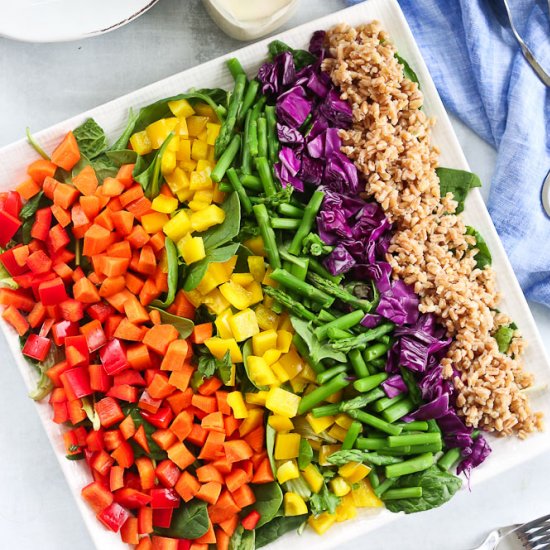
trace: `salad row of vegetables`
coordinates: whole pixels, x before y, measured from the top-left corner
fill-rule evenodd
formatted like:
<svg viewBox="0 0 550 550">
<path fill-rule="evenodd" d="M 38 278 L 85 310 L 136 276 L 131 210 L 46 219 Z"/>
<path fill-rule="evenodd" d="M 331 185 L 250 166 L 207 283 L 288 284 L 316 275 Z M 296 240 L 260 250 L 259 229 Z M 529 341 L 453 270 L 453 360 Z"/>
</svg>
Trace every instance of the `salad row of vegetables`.
<svg viewBox="0 0 550 550">
<path fill-rule="evenodd" d="M 49 157 L 29 135 L 41 158 L 27 167 L 28 180 L 0 197 L 0 261 L 4 270 L 0 299 L 2 315 L 21 337 L 22 353 L 41 375 L 33 399 L 49 398 L 54 422 L 68 426 L 63 435 L 68 460 L 85 460 L 94 479 L 81 492 L 102 523 L 139 549 L 245 549 L 264 546 L 287 532 L 309 526 L 319 534 L 365 507 L 411 512 L 429 509 L 448 501 L 462 485 L 452 468 L 468 473 L 491 452 L 483 436 L 466 427 L 453 408 L 453 384 L 443 379 L 439 362 L 451 343 L 432 315 L 419 315 L 417 296 L 405 283 L 393 280 L 385 257 L 393 231 L 378 204 L 361 199 L 360 181 L 354 165 L 342 152 L 338 130 L 351 124 L 352 111 L 321 69 L 324 33 L 314 33 L 309 51 L 295 50 L 278 41 L 269 44 L 270 59 L 250 81 L 236 58 L 227 63 L 236 83 L 231 93 L 218 89 L 197 90 L 159 101 L 130 115 L 124 134 L 110 146 L 102 128 L 91 118 L 66 136 Z M 440 168 L 441 185 L 462 199 L 476 180 L 470 173 Z M 490 261 L 489 251 L 479 245 L 478 262 Z M 403 61 L 410 79 L 416 76 Z"/>
</svg>

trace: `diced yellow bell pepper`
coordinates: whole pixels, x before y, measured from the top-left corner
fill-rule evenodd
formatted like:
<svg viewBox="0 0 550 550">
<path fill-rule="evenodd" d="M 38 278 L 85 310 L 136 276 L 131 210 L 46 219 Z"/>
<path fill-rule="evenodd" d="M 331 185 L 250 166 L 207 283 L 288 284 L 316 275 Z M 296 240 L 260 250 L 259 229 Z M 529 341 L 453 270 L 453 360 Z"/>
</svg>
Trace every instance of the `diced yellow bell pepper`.
<svg viewBox="0 0 550 550">
<path fill-rule="evenodd" d="M 279 483 L 282 484 L 291 479 L 299 478 L 300 475 L 298 467 L 294 460 L 289 460 L 284 462 L 277 467 L 277 474 L 276 476 Z"/>
<path fill-rule="evenodd" d="M 330 416 L 326 416 L 315 418 L 310 412 L 306 416 L 307 421 L 313 430 L 316 434 L 320 434 L 331 426 L 334 422 L 334 417 Z"/>
<path fill-rule="evenodd" d="M 207 273 L 211 274 L 215 281 L 217 286 L 229 280 L 229 276 L 227 273 L 225 262 L 221 263 L 219 262 L 213 262 L 209 264 L 207 269 Z"/>
<path fill-rule="evenodd" d="M 341 522 L 349 520 L 354 518 L 357 514 L 357 510 L 353 502 L 352 494 L 347 494 L 342 498 L 340 503 L 337 507 L 335 513 L 336 517 L 336 521 Z"/>
<path fill-rule="evenodd" d="M 208 153 L 207 160 L 211 162 L 214 166 L 216 162 L 216 160 L 215 150 L 214 146 L 210 146 L 209 144 L 208 149 Z"/>
<path fill-rule="evenodd" d="M 207 137 L 207 132 L 206 128 L 197 136 L 197 140 L 203 143 L 207 146 L 205 147 L 206 159 L 208 155 L 208 144 L 206 143 Z"/>
<path fill-rule="evenodd" d="M 215 183 L 214 188 L 212 201 L 217 204 L 223 204 L 225 201 L 226 197 L 226 193 L 222 191 L 220 191 L 219 187 L 219 183 Z"/>
<path fill-rule="evenodd" d="M 285 434 L 279 433 L 276 438 L 274 453 L 274 458 L 277 460 L 285 460 L 298 457 L 301 437 L 299 433 L 289 433 Z"/>
<path fill-rule="evenodd" d="M 303 498 L 299 495 L 295 493 L 291 492 L 284 493 L 284 516 L 296 516 L 306 514 L 308 513 L 308 509 L 306 504 Z"/>
<path fill-rule="evenodd" d="M 202 303 L 203 296 L 195 289 L 194 290 L 188 291 L 183 291 L 185 296 L 191 303 L 195 308 L 199 307 Z"/>
<path fill-rule="evenodd" d="M 195 114 L 195 111 L 188 101 L 187 99 L 181 99 L 168 102 L 168 107 L 173 114 L 177 117 L 181 117 L 185 118 Z"/>
<path fill-rule="evenodd" d="M 176 198 L 161 194 L 153 199 L 152 203 L 151 208 L 157 212 L 168 214 L 173 213 L 178 207 L 178 201 Z"/>
<path fill-rule="evenodd" d="M 304 367 L 301 372 L 300 375 L 303 379 L 308 381 L 309 382 L 315 382 L 317 379 L 317 375 L 313 369 L 306 363 L 304 361 Z"/>
<path fill-rule="evenodd" d="M 324 534 L 336 521 L 336 514 L 329 514 L 328 512 L 324 512 L 316 517 L 311 515 L 308 519 L 308 525 L 315 530 L 316 533 L 320 535 Z"/>
<path fill-rule="evenodd" d="M 222 125 L 211 122 L 208 122 L 206 125 L 207 134 L 206 138 L 206 142 L 211 146 L 215 145 L 216 140 L 219 134 Z"/>
<path fill-rule="evenodd" d="M 247 357 L 247 364 L 250 378 L 257 386 L 267 386 L 277 384 L 278 381 L 273 371 L 263 358 L 252 355 Z"/>
<path fill-rule="evenodd" d="M 207 160 L 202 159 L 197 161 L 197 166 L 195 170 L 199 172 L 204 171 L 209 175 L 211 174 L 213 168 L 213 164 L 208 160 Z"/>
<path fill-rule="evenodd" d="M 237 309 L 242 310 L 246 308 L 250 305 L 251 299 L 251 293 L 241 286 L 236 284 L 231 281 L 229 281 L 220 286 L 220 290 L 224 296 L 230 303 L 234 307 Z"/>
<path fill-rule="evenodd" d="M 155 212 L 150 214 L 146 214 L 141 217 L 141 224 L 146 232 L 150 234 L 153 234 L 163 230 L 164 226 L 171 220 L 165 213 Z"/>
<path fill-rule="evenodd" d="M 270 415 L 268 418 L 268 423 L 272 428 L 278 432 L 288 432 L 295 428 L 292 422 L 289 418 L 279 415 Z"/>
<path fill-rule="evenodd" d="M 262 283 L 263 285 L 274 287 L 274 288 L 278 286 L 278 283 L 273 280 L 270 276 L 273 271 L 272 267 L 269 264 L 266 268 L 266 271 L 263 278 Z"/>
<path fill-rule="evenodd" d="M 174 118 L 165 118 L 154 122 L 147 126 L 145 130 L 150 141 L 153 149 L 159 149 L 162 145 L 168 136 L 175 128 L 179 122 L 177 118 L 173 117 Z"/>
<path fill-rule="evenodd" d="M 225 299 L 217 287 L 205 295 L 203 299 L 203 303 L 210 311 L 212 313 L 217 315 L 225 310 L 229 307 L 229 302 Z"/>
<path fill-rule="evenodd" d="M 245 287 L 253 281 L 253 276 L 249 273 L 233 273 L 230 278 L 231 281 L 236 284 Z"/>
<path fill-rule="evenodd" d="M 217 225 L 223 222 L 225 218 L 225 212 L 218 206 L 212 204 L 200 211 L 193 212 L 191 216 L 191 226 L 194 231 L 202 232 L 215 225 Z"/>
<path fill-rule="evenodd" d="M 245 393 L 245 400 L 247 404 L 263 406 L 265 405 L 267 395 L 267 391 L 261 391 L 253 393 Z"/>
<path fill-rule="evenodd" d="M 215 112 L 211 106 L 205 103 L 201 102 L 197 102 L 195 105 L 195 112 L 199 115 L 208 117 L 210 120 L 217 121 L 217 116 Z"/>
<path fill-rule="evenodd" d="M 294 349 L 291 349 L 288 353 L 284 353 L 280 358 L 279 361 L 282 366 L 286 371 L 288 375 L 291 380 L 297 376 L 302 370 L 304 364 L 302 359 Z"/>
<path fill-rule="evenodd" d="M 281 316 L 279 330 L 282 330 L 294 333 L 294 329 L 293 329 L 290 317 L 285 311 Z"/>
<path fill-rule="evenodd" d="M 348 431 L 344 428 L 335 424 L 328 432 L 328 435 L 341 442 L 343 442 L 346 436 L 347 432 Z"/>
<path fill-rule="evenodd" d="M 218 314 L 214 322 L 217 329 L 217 335 L 223 339 L 234 338 L 229 324 L 229 319 L 232 315 L 231 309 L 229 308 Z"/>
<path fill-rule="evenodd" d="M 193 115 L 186 118 L 189 134 L 189 136 L 193 137 L 197 137 L 205 128 L 208 121 L 208 117 L 197 115 Z"/>
<path fill-rule="evenodd" d="M 276 362 L 277 362 L 281 355 L 280 351 L 276 349 L 267 349 L 262 356 L 264 358 L 268 365 L 272 365 Z"/>
<path fill-rule="evenodd" d="M 329 402 L 330 403 L 338 403 L 340 400 L 341 402 L 342 395 L 342 391 L 338 391 L 325 399 L 325 401 Z"/>
<path fill-rule="evenodd" d="M 284 330 L 278 330 L 277 335 L 277 348 L 283 353 L 289 353 L 291 345 L 293 336 L 291 332 Z M 303 363 L 301 360 L 300 362 L 301 366 Z"/>
<path fill-rule="evenodd" d="M 309 442 L 311 446 L 314 451 L 319 452 L 321 447 L 321 441 L 315 440 L 309 440 Z"/>
<path fill-rule="evenodd" d="M 180 202 L 180 203 L 184 203 L 191 199 L 192 199 L 193 195 L 194 192 L 189 190 L 190 189 L 184 189 L 176 192 L 177 197 Z"/>
<path fill-rule="evenodd" d="M 165 150 L 161 158 L 161 172 L 163 176 L 171 174 L 175 169 L 177 165 L 176 162 L 176 154 L 175 151 Z"/>
<path fill-rule="evenodd" d="M 344 413 L 339 413 L 335 418 L 335 423 L 339 426 L 346 429 L 347 431 L 353 422 L 353 420 L 351 417 Z"/>
<path fill-rule="evenodd" d="M 289 381 L 292 389 L 294 393 L 299 394 L 305 393 L 304 392 L 304 391 L 308 383 L 307 381 L 299 376 L 296 376 Z"/>
<path fill-rule="evenodd" d="M 222 359 L 227 351 L 229 351 L 231 356 L 231 361 L 234 363 L 242 363 L 243 359 L 241 351 L 235 339 L 233 338 L 228 338 L 224 339 L 217 337 L 213 337 L 208 339 L 204 342 L 206 346 L 215 358 Z"/>
<path fill-rule="evenodd" d="M 351 493 L 355 506 L 362 508 L 365 507 L 369 507 L 378 508 L 383 506 L 383 502 L 376 496 L 368 480 L 364 479 L 355 484 Z"/>
<path fill-rule="evenodd" d="M 259 356 L 263 356 L 268 350 L 272 350 L 276 347 L 277 339 L 277 332 L 274 330 L 268 330 L 256 334 L 252 338 L 253 354 Z"/>
<path fill-rule="evenodd" d="M 239 427 L 239 433 L 240 437 L 244 437 L 261 425 L 265 424 L 264 423 L 264 412 L 265 412 L 263 408 L 248 408 L 248 416 L 245 421 L 243 421 Z"/>
<path fill-rule="evenodd" d="M 254 311 L 246 307 L 245 309 L 233 315 L 229 320 L 229 324 L 232 332 L 237 342 L 241 342 L 259 333 L 259 328 Z"/>
<path fill-rule="evenodd" d="M 199 190 L 194 192 L 194 195 L 193 200 L 198 201 L 205 203 L 209 205 L 213 202 L 213 196 L 214 194 L 213 189 L 202 189 L 204 190 Z"/>
<path fill-rule="evenodd" d="M 330 445 L 322 445 L 319 454 L 319 465 L 324 466 L 329 466 L 331 463 L 327 460 L 332 454 L 341 450 L 341 445 L 337 444 Z"/>
<path fill-rule="evenodd" d="M 262 285 L 254 280 L 249 284 L 245 287 L 251 294 L 251 304 L 255 304 L 261 302 L 263 299 L 263 294 Z"/>
<path fill-rule="evenodd" d="M 179 162 L 179 167 L 183 170 L 188 173 L 192 172 L 196 167 L 198 162 L 192 159 L 188 159 L 190 160 L 184 160 Z"/>
<path fill-rule="evenodd" d="M 183 139 L 184 139 L 188 140 L 189 136 L 189 133 L 186 120 L 186 119 L 181 117 L 177 120 L 179 120 L 178 124 L 175 128 L 174 131 L 177 136 Z"/>
<path fill-rule="evenodd" d="M 175 242 L 179 241 L 181 239 L 188 234 L 191 229 L 191 222 L 187 214 L 184 210 L 180 210 L 177 214 L 164 224 L 163 229 L 165 235 Z"/>
<path fill-rule="evenodd" d="M 261 283 L 265 275 L 266 268 L 265 267 L 265 259 L 261 256 L 250 256 L 247 258 L 247 262 L 249 270 L 253 277 L 256 281 Z"/>
<path fill-rule="evenodd" d="M 215 262 L 209 264 L 205 274 L 196 288 L 201 294 L 206 295 L 221 284 L 227 281 L 227 278 L 225 270 L 222 264 Z"/>
<path fill-rule="evenodd" d="M 165 176 L 165 179 L 171 191 L 176 194 L 180 191 L 189 188 L 189 179 L 186 173 L 180 168 L 176 167 L 172 173 Z"/>
<path fill-rule="evenodd" d="M 290 379 L 287 372 L 286 371 L 282 366 L 279 361 L 276 361 L 276 362 L 270 365 L 273 371 L 281 383 L 284 383 L 290 380 Z"/>
<path fill-rule="evenodd" d="M 201 260 L 206 257 L 204 243 L 202 237 L 192 237 L 189 234 L 178 241 L 177 245 L 178 249 L 186 264 L 190 264 Z"/>
<path fill-rule="evenodd" d="M 350 462 L 344 465 L 339 468 L 338 473 L 347 480 L 349 484 L 354 484 L 363 479 L 371 472 L 371 468 L 364 464 L 356 462 Z"/>
<path fill-rule="evenodd" d="M 248 417 L 249 413 L 243 397 L 243 394 L 239 391 L 230 392 L 227 396 L 227 404 L 232 408 L 233 416 L 237 419 L 245 419 Z"/>
<path fill-rule="evenodd" d="M 147 154 L 151 152 L 153 148 L 150 140 L 145 130 L 133 134 L 130 138 L 130 142 L 134 151 L 138 154 L 142 156 Z"/>
<path fill-rule="evenodd" d="M 244 245 L 256 255 L 262 256 L 266 257 L 266 254 L 262 237 L 258 235 L 249 239 L 244 242 Z"/>
<path fill-rule="evenodd" d="M 166 150 L 166 151 L 170 151 L 176 154 L 179 149 L 180 141 L 180 136 L 176 134 L 176 135 L 172 136 L 172 137 L 167 145 Z"/>
<path fill-rule="evenodd" d="M 189 209 L 193 211 L 194 212 L 198 212 L 205 209 L 209 206 L 210 206 L 209 203 L 201 201 L 195 200 L 193 196 L 193 199 L 189 201 L 188 205 Z M 194 193 L 193 191 L 190 192 Z"/>
<path fill-rule="evenodd" d="M 266 407 L 274 413 L 291 418 L 296 416 L 301 397 L 278 387 L 273 387 L 269 390 L 266 402 Z"/>
<path fill-rule="evenodd" d="M 324 478 L 317 467 L 311 462 L 306 468 L 302 470 L 302 476 L 306 481 L 312 492 L 316 493 L 320 492 L 324 484 Z"/>
<path fill-rule="evenodd" d="M 344 478 L 338 476 L 331 479 L 329 483 L 332 491 L 335 495 L 339 497 L 343 497 L 351 491 L 351 487 Z"/>
<path fill-rule="evenodd" d="M 225 262 L 222 262 L 218 265 L 220 265 L 225 269 L 227 276 L 226 282 L 229 279 L 235 268 L 238 257 L 238 256 L 235 255 Z"/>
<path fill-rule="evenodd" d="M 218 286 L 216 279 L 207 271 L 196 288 L 201 294 L 206 295 L 213 290 Z"/>
<path fill-rule="evenodd" d="M 189 189 L 196 191 L 206 189 L 212 189 L 213 183 L 208 172 L 206 170 L 198 171 L 196 170 L 190 173 L 190 182 Z"/>
<path fill-rule="evenodd" d="M 191 141 L 187 139 L 180 138 L 179 148 L 176 154 L 176 159 L 179 161 L 191 161 Z"/>
<path fill-rule="evenodd" d="M 258 305 L 255 310 L 260 328 L 263 330 L 277 329 L 279 316 L 274 312 L 270 309 L 262 305 Z"/>
</svg>

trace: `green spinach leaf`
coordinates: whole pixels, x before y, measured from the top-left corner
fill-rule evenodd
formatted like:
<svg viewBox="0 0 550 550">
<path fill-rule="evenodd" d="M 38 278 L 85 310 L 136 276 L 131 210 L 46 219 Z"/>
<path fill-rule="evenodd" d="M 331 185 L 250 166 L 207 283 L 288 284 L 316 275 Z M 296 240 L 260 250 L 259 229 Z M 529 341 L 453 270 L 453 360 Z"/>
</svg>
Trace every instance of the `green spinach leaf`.
<svg viewBox="0 0 550 550">
<path fill-rule="evenodd" d="M 311 462 L 313 458 L 313 450 L 310 443 L 307 439 L 302 437 L 300 441 L 298 460 L 297 459 L 299 469 L 304 470 Z"/>
<path fill-rule="evenodd" d="M 256 529 L 256 538 L 255 547 L 260 548 L 276 540 L 286 533 L 299 528 L 307 521 L 308 516 L 305 515 L 285 517 L 285 516 L 276 517 L 266 524 L 261 527 Z"/>
<path fill-rule="evenodd" d="M 251 376 L 248 363 L 248 356 L 253 355 L 252 350 L 252 340 L 250 337 L 245 343 L 242 348 L 243 364 L 247 376 L 250 381 L 258 390 L 265 391 L 269 390 L 269 387 L 267 386 L 258 385 Z"/>
<path fill-rule="evenodd" d="M 44 195 L 44 191 L 40 191 L 40 192 L 26 202 L 21 209 L 19 215 L 19 219 L 26 220 L 30 218 L 33 218 L 36 212 L 39 208 L 41 204 L 42 199 Z"/>
<path fill-rule="evenodd" d="M 147 198 L 151 199 L 157 196 L 160 190 L 160 181 L 161 159 L 170 141 L 175 134 L 171 131 L 160 148 L 156 153 L 148 167 L 143 171 L 140 174 L 137 161 L 133 173 L 134 178 L 142 187 Z"/>
<path fill-rule="evenodd" d="M 232 364 L 231 357 L 229 350 L 228 350 L 221 359 L 216 358 L 207 350 L 198 358 L 198 364 L 196 374 L 198 383 L 198 377 L 200 377 L 200 386 L 204 380 L 210 378 L 218 373 L 222 381 L 226 384 L 230 381 Z"/>
<path fill-rule="evenodd" d="M 476 187 L 481 187 L 481 181 L 477 175 L 467 171 L 441 167 L 435 169 L 440 181 L 440 193 L 443 198 L 449 192 L 453 194 L 453 198 L 458 202 L 456 213 L 461 213 L 464 209 L 464 202 L 470 190 Z"/>
<path fill-rule="evenodd" d="M 478 249 L 478 251 L 474 257 L 476 261 L 476 267 L 483 270 L 486 266 L 490 266 L 492 263 L 492 257 L 490 251 L 486 242 L 480 233 L 474 228 L 470 226 L 466 226 L 466 234 L 474 236 L 476 240 L 474 247 Z"/>
<path fill-rule="evenodd" d="M 312 514 L 317 516 L 326 511 L 327 511 L 331 514 L 335 513 L 337 507 L 340 503 L 341 499 L 329 491 L 324 483 L 322 490 L 318 493 L 313 494 L 310 499 L 309 502 Z"/>
<path fill-rule="evenodd" d="M 89 159 L 93 159 L 103 153 L 107 148 L 107 139 L 104 131 L 93 118 L 89 118 L 82 124 L 73 131 L 74 136 L 78 144 L 80 152 Z"/>
<path fill-rule="evenodd" d="M 194 323 L 189 319 L 172 314 L 158 307 L 151 305 L 148 309 L 153 309 L 159 311 L 162 323 L 173 325 L 178 331 L 181 338 L 186 339 L 193 331 L 194 327 Z"/>
<path fill-rule="evenodd" d="M 226 199 L 222 205 L 222 209 L 225 213 L 225 218 L 222 223 L 196 235 L 203 238 L 205 249 L 208 251 L 230 242 L 239 233 L 241 217 L 241 211 L 239 198 L 237 193 L 233 192 Z"/>
<path fill-rule="evenodd" d="M 323 343 L 318 340 L 308 322 L 293 316 L 291 316 L 291 322 L 294 329 L 299 336 L 300 336 L 307 346 L 311 360 L 315 363 L 317 363 L 323 359 L 332 359 L 338 362 L 344 363 L 346 360 L 346 356 L 343 352 L 334 350 L 330 343 Z"/>
<path fill-rule="evenodd" d="M 153 307 L 165 308 L 171 305 L 174 301 L 178 285 L 178 252 L 176 246 L 171 239 L 167 237 L 165 240 L 165 249 L 168 273 L 167 275 L 168 285 L 168 291 L 164 300 L 155 299 L 152 303 Z"/>
<path fill-rule="evenodd" d="M 276 430 L 267 422 L 265 434 L 266 448 L 267 455 L 269 460 L 273 475 L 277 474 L 276 473 L 276 465 L 274 457 L 274 451 L 276 435 Z"/>
<path fill-rule="evenodd" d="M 308 51 L 300 49 L 294 49 L 285 43 L 279 40 L 276 40 L 271 42 L 268 46 L 269 55 L 271 60 L 281 53 L 288 51 L 291 52 L 294 60 L 296 70 L 300 70 L 304 67 L 313 63 L 318 59 Z"/>
<path fill-rule="evenodd" d="M 261 517 L 256 527 L 258 528 L 272 520 L 278 513 L 283 501 L 283 494 L 279 484 L 275 482 L 264 484 L 253 486 L 254 493 L 257 501 L 250 507 L 250 510 L 254 509 L 258 511 Z"/>
<path fill-rule="evenodd" d="M 155 531 L 162 535 L 175 538 L 192 539 L 197 539 L 204 535 L 208 530 L 210 522 L 207 511 L 207 503 L 197 500 L 193 500 L 186 504 L 182 503 L 179 508 L 174 511 L 169 528 L 155 528 Z"/>
<path fill-rule="evenodd" d="M 518 327 L 514 324 L 510 325 L 502 326 L 495 332 L 494 337 L 497 342 L 499 351 L 499 352 L 503 353 L 507 353 L 515 331 Z"/>
<path fill-rule="evenodd" d="M 385 502 L 386 508 L 393 512 L 398 512 L 402 511 L 408 514 L 432 509 L 437 507 L 450 500 L 462 485 L 461 479 L 454 475 L 440 469 L 434 465 L 425 471 L 400 477 L 393 487 L 396 488 L 421 486 L 423 491 L 422 497 L 414 499 L 407 499 L 389 500 Z"/>
<path fill-rule="evenodd" d="M 413 82 L 419 84 L 419 81 L 417 76 L 415 72 L 411 67 L 407 61 L 398 54 L 396 52 L 395 57 L 398 61 L 403 67 L 403 70 L 404 76 Z"/>
<path fill-rule="evenodd" d="M 245 530 L 242 525 L 239 525 L 231 537 L 229 544 L 229 550 L 254 550 L 255 546 L 255 530 Z"/>
<path fill-rule="evenodd" d="M 118 150 L 109 150 L 105 152 L 105 156 L 116 166 L 119 168 L 125 164 L 132 164 L 136 162 L 138 156 L 136 152 L 132 150 L 124 149 Z"/>
<path fill-rule="evenodd" d="M 135 125 L 138 118 L 138 113 L 134 113 L 133 109 L 130 107 L 128 115 L 128 121 L 126 127 L 121 135 L 109 149 L 113 151 L 120 150 L 126 148 L 130 138 L 133 134 Z"/>
<path fill-rule="evenodd" d="M 205 258 L 188 266 L 188 273 L 183 288 L 185 291 L 190 291 L 196 288 L 204 276 L 210 263 L 218 263 L 227 261 L 236 253 L 239 247 L 239 243 L 232 243 L 228 245 L 220 248 L 215 248 L 210 251 L 208 250 Z"/>
</svg>

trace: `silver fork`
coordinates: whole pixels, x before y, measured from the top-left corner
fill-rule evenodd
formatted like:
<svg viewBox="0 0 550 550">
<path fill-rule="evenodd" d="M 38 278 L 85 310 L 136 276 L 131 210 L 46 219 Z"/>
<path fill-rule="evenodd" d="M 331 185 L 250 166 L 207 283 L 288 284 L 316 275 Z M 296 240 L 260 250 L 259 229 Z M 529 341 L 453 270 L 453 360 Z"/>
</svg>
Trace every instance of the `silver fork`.
<svg viewBox="0 0 550 550">
<path fill-rule="evenodd" d="M 495 550 L 501 541 L 515 542 L 515 548 L 523 548 L 527 550 L 548 550 L 550 547 L 550 514 L 524 524 L 519 524 L 511 525 L 491 531 L 482 544 L 471 550 Z"/>
</svg>

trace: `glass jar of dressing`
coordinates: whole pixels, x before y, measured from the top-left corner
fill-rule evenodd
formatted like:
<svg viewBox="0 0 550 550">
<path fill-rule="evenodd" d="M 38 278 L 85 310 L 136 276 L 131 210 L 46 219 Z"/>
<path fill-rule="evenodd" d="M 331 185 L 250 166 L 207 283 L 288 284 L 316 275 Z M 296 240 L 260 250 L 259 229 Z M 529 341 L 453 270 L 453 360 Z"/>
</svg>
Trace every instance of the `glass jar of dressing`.
<svg viewBox="0 0 550 550">
<path fill-rule="evenodd" d="M 298 4 L 298 0 L 202 0 L 209 14 L 219 27 L 227 34 L 235 39 L 245 41 L 259 38 L 272 32 L 284 24 L 294 13 Z"/>
</svg>

